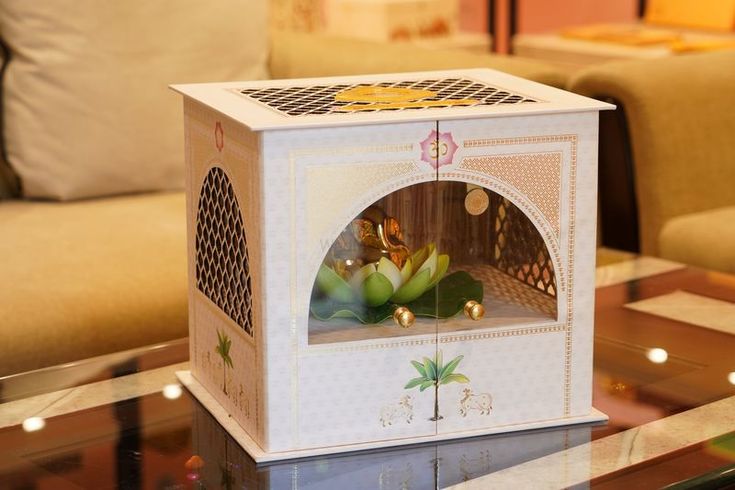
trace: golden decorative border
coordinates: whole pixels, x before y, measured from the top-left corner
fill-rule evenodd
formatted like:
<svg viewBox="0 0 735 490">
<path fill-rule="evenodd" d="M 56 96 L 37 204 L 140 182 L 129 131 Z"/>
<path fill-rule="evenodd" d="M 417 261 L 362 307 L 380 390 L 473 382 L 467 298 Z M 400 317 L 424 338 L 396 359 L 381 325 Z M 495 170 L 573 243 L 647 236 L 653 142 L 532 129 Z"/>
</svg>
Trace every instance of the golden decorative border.
<svg viewBox="0 0 735 490">
<path fill-rule="evenodd" d="M 568 264 L 567 316 L 565 342 L 564 391 L 564 416 L 568 417 L 570 413 L 571 385 L 572 330 L 573 308 L 573 277 L 574 255 L 575 222 L 576 208 L 576 174 L 578 134 L 565 134 L 552 136 L 535 136 L 510 138 L 464 140 L 462 145 L 466 148 L 488 147 L 506 145 L 535 144 L 560 142 L 561 143 L 570 143 L 570 159 L 569 192 L 568 197 L 569 203 Z M 566 275 L 560 270 L 559 276 Z"/>
<path fill-rule="evenodd" d="M 308 356 L 314 356 L 329 353 L 360 351 L 366 351 L 389 348 L 442 344 L 468 340 L 483 340 L 498 338 L 533 335 L 566 331 L 566 324 L 556 324 L 505 329 L 501 327 L 494 327 L 490 330 L 477 332 L 442 334 L 429 338 L 421 338 L 417 334 L 417 338 L 399 337 L 404 340 L 376 343 L 372 340 L 355 341 L 353 345 L 346 345 L 322 344 L 311 347 L 301 355 Z M 430 336 L 425 333 L 424 337 Z"/>
<path fill-rule="evenodd" d="M 533 204 L 552 228 L 557 239 L 560 233 L 561 215 L 561 200 L 559 196 L 561 192 L 561 171 L 563 159 L 562 151 L 539 151 L 524 153 L 466 156 L 462 159 L 458 167 L 471 172 L 492 176 L 506 185 L 513 187 L 528 201 Z M 532 183 L 530 193 L 528 187 L 529 179 L 514 179 L 508 177 L 508 167 L 512 171 L 519 162 L 532 171 L 544 167 L 543 171 L 553 175 L 555 181 L 550 178 L 540 179 L 547 184 L 541 184 L 537 181 Z M 538 165 L 538 159 L 553 156 L 556 169 Z M 553 188 L 533 198 L 533 190 L 543 186 L 549 186 Z M 494 172 L 487 167 L 496 165 L 499 163 L 505 168 L 503 174 Z M 504 160 L 512 160 L 513 164 L 507 165 Z"/>
<path fill-rule="evenodd" d="M 563 266 L 555 234 L 546 225 L 546 221 L 535 206 L 531 206 L 526 198 L 517 190 L 500 181 L 487 177 L 483 177 L 456 172 L 447 172 L 440 174 L 443 176 L 459 178 L 468 178 L 488 189 L 495 191 L 496 189 L 501 196 L 508 197 L 522 209 L 526 215 L 530 217 L 533 223 L 539 230 L 547 246 L 552 252 L 555 264 L 555 270 L 558 266 L 557 282 L 559 291 L 566 291 L 566 281 L 563 272 Z"/>
<path fill-rule="evenodd" d="M 568 282 L 563 279 L 567 275 L 561 262 L 557 248 L 553 249 L 559 265 L 559 289 L 567 292 L 567 316 L 565 324 L 559 324 L 547 327 L 536 327 L 507 330 L 480 332 L 472 334 L 452 335 L 432 339 L 392 341 L 374 344 L 360 345 L 334 346 L 327 348 L 316 346 L 307 346 L 306 355 L 318 355 L 330 352 L 340 352 L 401 347 L 500 337 L 533 335 L 565 331 L 564 388 L 563 414 L 566 418 L 570 415 L 573 301 L 573 264 L 576 193 L 576 173 L 578 136 L 574 133 L 564 135 L 468 140 L 462 141 L 465 148 L 487 147 L 506 145 L 538 144 L 559 142 L 570 144 L 569 206 L 568 269 Z M 304 156 L 345 155 L 368 152 L 376 153 L 400 151 L 397 148 L 407 151 L 413 148 L 413 144 L 398 145 L 290 150 L 288 154 L 289 164 L 289 189 L 291 213 L 290 225 L 291 237 L 290 285 L 291 307 L 290 335 L 291 341 L 291 397 L 292 407 L 291 424 L 292 440 L 298 446 L 299 395 L 298 391 L 299 367 L 299 356 L 304 355 L 299 347 L 297 319 L 298 304 L 296 286 L 298 284 L 295 260 L 296 248 L 296 160 Z M 391 184 L 398 185 L 409 184 L 411 180 L 422 181 L 417 175 Z M 548 243 L 555 243 L 554 234 L 544 226 Z M 443 175 L 452 176 L 451 171 Z M 364 197 L 362 203 L 370 198 Z M 511 191 L 506 185 L 506 192 Z M 536 223 L 544 221 L 536 219 Z"/>
<path fill-rule="evenodd" d="M 384 153 L 407 152 L 414 151 L 414 143 L 368 146 L 313 148 L 289 150 L 288 154 L 289 166 L 290 233 L 291 239 L 289 269 L 290 285 L 290 324 L 291 404 L 292 408 L 291 419 L 291 436 L 295 446 L 299 446 L 299 389 L 299 358 L 301 354 L 299 343 L 297 317 L 298 308 L 297 291 L 298 278 L 296 262 L 297 225 L 296 180 L 296 162 L 298 158 L 310 156 L 349 155 L 371 153 Z M 387 164 L 392 162 L 375 162 L 375 164 Z"/>
<path fill-rule="evenodd" d="M 233 159 L 235 164 L 244 160 L 257 159 L 259 148 L 257 135 L 226 119 L 214 115 L 200 106 L 186 104 L 185 122 L 187 162 L 195 146 L 206 157 L 198 163 L 191 160 L 191 167 L 186 170 L 190 194 L 187 198 L 187 225 L 196 227 L 198 202 L 201 197 L 203 178 L 212 167 L 219 167 L 226 175 L 238 199 L 239 211 L 245 227 L 248 221 L 243 210 L 240 198 L 243 194 L 240 180 L 232 174 Z M 254 321 L 252 335 L 249 335 L 197 287 L 190 277 L 189 281 L 191 312 L 201 309 L 205 310 L 206 314 L 220 321 L 233 336 L 241 341 L 244 349 L 252 349 L 255 357 L 253 364 L 256 371 L 252 388 L 255 433 L 251 436 L 262 441 L 264 437 L 265 426 L 262 410 L 263 399 L 261 395 L 263 382 L 262 375 L 261 339 L 263 331 L 261 321 Z M 206 143 L 213 138 L 212 123 L 221 119 L 228 129 L 227 141 L 228 145 L 225 152 L 218 152 L 210 149 Z M 191 353 L 205 352 L 209 349 L 193 338 Z M 215 382 L 211 373 L 207 372 L 208 382 Z M 188 257 L 191 250 L 187 250 L 187 261 L 192 260 Z M 186 232 L 189 240 L 190 230 Z M 193 328 L 195 336 L 198 329 Z M 189 209 L 190 203 L 193 209 Z"/>
</svg>

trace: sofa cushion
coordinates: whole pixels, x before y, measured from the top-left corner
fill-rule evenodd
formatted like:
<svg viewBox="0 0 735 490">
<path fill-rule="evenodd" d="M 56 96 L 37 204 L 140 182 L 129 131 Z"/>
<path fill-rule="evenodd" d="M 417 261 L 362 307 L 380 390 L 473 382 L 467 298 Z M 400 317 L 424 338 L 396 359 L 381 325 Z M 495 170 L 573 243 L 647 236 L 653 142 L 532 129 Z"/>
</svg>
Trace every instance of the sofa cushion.
<svg viewBox="0 0 735 490">
<path fill-rule="evenodd" d="M 0 4 L 0 35 L 11 56 L 3 81 L 4 139 L 8 162 L 20 176 L 25 197 L 69 199 L 138 191 L 183 188 L 183 124 L 180 98 L 166 89 L 172 83 L 263 78 L 267 76 L 267 41 L 266 0 L 220 0 L 212 3 L 195 0 L 33 0 L 3 0 Z"/>
<path fill-rule="evenodd" d="M 733 186 L 735 179 L 735 100 L 732 75 L 735 71 L 735 50 L 711 53 L 677 56 L 654 59 L 613 62 L 592 66 L 578 73 L 570 82 L 570 89 L 580 94 L 604 99 L 611 97 L 624 107 L 631 147 L 640 229 L 641 253 L 659 256 L 658 242 L 662 226 L 674 217 L 735 205 Z"/>
<path fill-rule="evenodd" d="M 663 227 L 659 237 L 659 246 L 662 257 L 673 260 L 706 268 L 735 273 L 735 206 L 729 206 L 708 211 L 688 214 L 671 219 Z"/>
<path fill-rule="evenodd" d="M 461 50 L 429 49 L 405 43 L 384 43 L 294 32 L 276 31 L 272 35 L 270 66 L 272 78 L 301 78 L 325 76 L 336 76 L 469 68 L 491 68 L 552 86 L 564 87 L 567 77 L 564 72 L 550 65 L 538 61 L 507 56 L 488 54 L 477 54 Z"/>
<path fill-rule="evenodd" d="M 8 201 L 0 204 L 0 327 L 2 354 L 0 361 L 0 376 L 163 341 L 187 336 L 187 297 L 185 200 L 183 193 L 165 193 L 67 203 Z"/>
</svg>

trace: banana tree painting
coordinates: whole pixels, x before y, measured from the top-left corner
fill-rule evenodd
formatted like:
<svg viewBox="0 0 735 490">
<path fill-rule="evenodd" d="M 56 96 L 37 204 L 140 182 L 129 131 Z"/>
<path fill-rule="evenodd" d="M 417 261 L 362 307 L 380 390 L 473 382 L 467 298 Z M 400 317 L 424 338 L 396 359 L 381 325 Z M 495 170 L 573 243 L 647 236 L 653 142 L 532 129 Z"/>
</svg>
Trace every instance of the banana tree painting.
<svg viewBox="0 0 735 490">
<path fill-rule="evenodd" d="M 441 420 L 443 417 L 439 414 L 438 393 L 439 386 L 448 384 L 453 382 L 460 383 L 469 383 L 469 378 L 463 374 L 454 372 L 457 367 L 463 358 L 461 354 L 444 365 L 442 358 L 442 352 L 438 351 L 435 356 L 434 360 L 424 357 L 422 362 L 412 360 L 411 363 L 418 372 L 420 376 L 412 379 L 405 385 L 404 389 L 412 389 L 418 387 L 421 392 L 433 386 L 435 395 L 434 416 L 429 420 L 434 421 Z"/>
<path fill-rule="evenodd" d="M 223 359 L 223 390 L 225 394 L 227 394 L 226 385 L 226 375 L 227 367 L 233 368 L 233 363 L 229 353 L 232 343 L 231 339 L 224 333 L 217 330 L 218 340 L 218 344 L 215 349 L 215 352 Z"/>
</svg>

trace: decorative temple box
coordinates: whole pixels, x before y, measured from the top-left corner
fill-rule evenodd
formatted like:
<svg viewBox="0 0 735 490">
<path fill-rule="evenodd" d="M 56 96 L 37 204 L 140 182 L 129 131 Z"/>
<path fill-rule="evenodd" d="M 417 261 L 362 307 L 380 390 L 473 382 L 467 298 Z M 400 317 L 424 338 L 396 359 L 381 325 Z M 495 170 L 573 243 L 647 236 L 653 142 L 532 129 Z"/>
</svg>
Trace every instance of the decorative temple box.
<svg viewBox="0 0 735 490">
<path fill-rule="evenodd" d="M 591 407 L 598 111 L 613 106 L 494 71 L 478 69 L 356 77 L 184 85 L 173 87 L 184 96 L 188 210 L 191 371 L 179 374 L 183 382 L 257 462 L 600 420 L 606 417 Z"/>
</svg>

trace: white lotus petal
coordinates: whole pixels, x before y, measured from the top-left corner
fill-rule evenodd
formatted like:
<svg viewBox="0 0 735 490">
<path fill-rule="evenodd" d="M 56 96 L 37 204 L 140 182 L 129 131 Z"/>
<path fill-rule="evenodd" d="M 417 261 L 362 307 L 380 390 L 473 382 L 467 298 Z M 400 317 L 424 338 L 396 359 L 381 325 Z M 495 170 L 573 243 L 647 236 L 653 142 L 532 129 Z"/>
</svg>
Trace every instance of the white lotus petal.
<svg viewBox="0 0 735 490">
<path fill-rule="evenodd" d="M 394 291 L 400 287 L 402 283 L 402 279 L 401 272 L 395 264 L 390 260 L 385 257 L 381 257 L 377 267 L 377 271 L 383 274 L 391 283 Z"/>
</svg>

